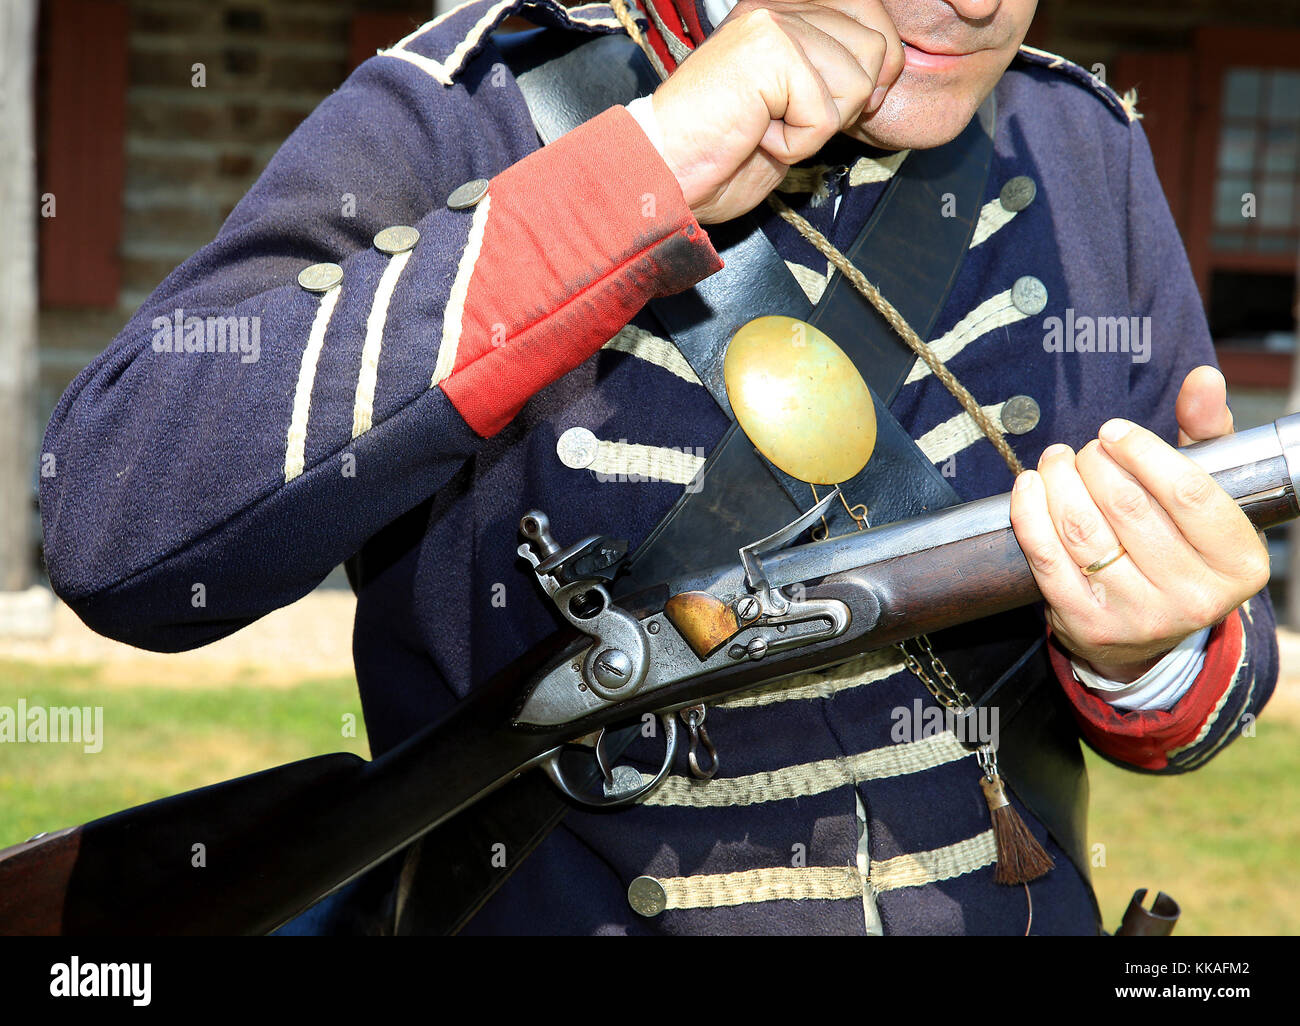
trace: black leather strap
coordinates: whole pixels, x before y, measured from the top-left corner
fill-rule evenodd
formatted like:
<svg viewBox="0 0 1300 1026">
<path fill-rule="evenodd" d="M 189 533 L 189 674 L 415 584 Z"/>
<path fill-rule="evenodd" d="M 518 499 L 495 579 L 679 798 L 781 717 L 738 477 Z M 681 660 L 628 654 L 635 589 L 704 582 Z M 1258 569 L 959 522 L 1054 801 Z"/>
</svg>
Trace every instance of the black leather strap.
<svg viewBox="0 0 1300 1026">
<path fill-rule="evenodd" d="M 868 223 L 845 255 L 882 292 L 923 340 L 932 338 L 937 319 L 957 277 L 977 225 L 992 159 L 996 104 L 992 94 L 956 140 L 939 148 L 911 151 L 892 178 Z M 892 402 L 914 363 L 914 355 L 876 309 L 837 271 L 810 321 L 845 348 L 858 367 L 872 367 L 871 385 L 887 405 Z"/>
<path fill-rule="evenodd" d="M 797 317 L 821 327 L 846 351 L 876 397 L 877 444 L 867 468 L 841 488 L 851 503 L 866 502 L 873 523 L 886 523 L 956 503 L 956 493 L 889 412 L 888 404 L 909 371 L 915 356 L 871 305 L 837 271 L 815 310 L 756 221 L 748 215 L 708 229 L 725 267 L 686 292 L 653 300 L 648 306 L 721 408 L 732 416 L 722 375 L 727 343 L 742 324 L 769 313 Z M 973 233 L 991 158 L 991 101 L 950 146 L 909 154 L 861 236 L 849 252 L 871 281 L 887 273 L 897 293 L 890 301 L 918 319 L 923 337 L 938 317 Z M 587 38 L 539 30 L 505 38 L 501 43 L 542 140 L 549 143 L 608 108 L 653 92 L 659 80 L 637 46 L 622 35 Z M 915 238 L 921 224 L 925 241 L 913 241 L 911 248 L 927 252 L 914 274 L 898 274 L 897 239 Z M 814 503 L 812 489 L 761 459 L 801 511 Z M 750 455 L 733 456 L 730 448 L 750 445 L 744 434 L 729 434 L 714 459 L 749 465 Z M 854 529 L 844 509 L 836 507 L 829 517 L 833 531 Z M 952 192 L 955 216 L 945 216 L 945 197 Z"/>
<path fill-rule="evenodd" d="M 638 47 L 624 34 L 598 36 L 540 28 L 493 38 L 526 100 L 540 139 L 548 144 L 608 108 L 654 92 L 660 80 Z"/>
<path fill-rule="evenodd" d="M 694 571 L 735 558 L 740 547 L 775 532 L 803 513 L 785 489 L 778 487 L 770 469 L 735 421 L 701 468 L 693 483 L 629 558 L 626 575 L 618 581 L 613 594 L 617 598 L 658 582 L 683 577 Z"/>
<path fill-rule="evenodd" d="M 815 310 L 752 216 L 709 228 L 710 237 L 726 266 L 684 294 L 653 300 L 650 307 L 722 409 L 731 415 L 722 372 L 727 342 L 745 322 L 768 313 L 805 319 L 834 339 L 851 359 L 875 397 L 878 432 L 876 450 L 861 474 L 840 486 L 850 503 L 866 502 L 873 524 L 888 523 L 957 502 L 956 493 L 887 409 L 915 362 L 915 355 L 885 318 L 836 270 Z M 944 147 L 910 152 L 878 202 L 872 217 L 846 255 L 883 292 L 922 338 L 928 338 L 954 284 L 977 223 L 991 162 L 995 104 L 992 95 L 957 139 Z M 767 464 L 801 510 L 813 504 L 812 489 Z M 831 519 L 832 531 L 854 529 L 844 510 L 837 507 Z M 716 459 L 731 460 L 730 447 L 747 443 L 742 436 L 728 436 Z"/>
<path fill-rule="evenodd" d="M 708 228 L 712 242 L 724 261 L 724 268 L 683 293 L 654 300 L 648 305 L 723 411 L 732 416 L 722 372 L 727 343 L 741 326 L 757 317 L 772 314 L 790 316 L 816 323 L 817 313 L 853 300 L 843 289 L 824 299 L 816 312 L 763 231 L 749 216 Z M 873 524 L 887 523 L 956 503 L 956 493 L 880 400 L 875 381 L 881 363 L 873 362 L 867 349 L 856 351 L 843 344 L 847 335 L 835 339 L 848 354 L 873 393 L 878 434 L 872 458 L 859 476 L 841 486 L 850 503 L 867 503 Z M 814 502 L 812 487 L 787 475 L 760 457 L 799 510 L 808 509 Z M 843 507 L 835 507 L 830 519 L 832 532 L 856 529 Z M 726 447 L 752 445 L 742 432 L 726 438 Z M 716 459 L 732 459 L 724 449 Z M 906 349 L 895 333 L 894 346 Z"/>
</svg>

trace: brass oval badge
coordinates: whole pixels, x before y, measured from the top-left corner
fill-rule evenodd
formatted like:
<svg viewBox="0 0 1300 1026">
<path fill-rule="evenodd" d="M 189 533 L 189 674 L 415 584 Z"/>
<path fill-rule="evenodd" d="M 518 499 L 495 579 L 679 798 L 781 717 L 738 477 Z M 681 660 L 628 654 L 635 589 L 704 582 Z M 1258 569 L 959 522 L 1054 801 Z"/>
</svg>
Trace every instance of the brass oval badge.
<svg viewBox="0 0 1300 1026">
<path fill-rule="evenodd" d="M 876 419 L 870 391 L 850 359 L 825 333 L 801 320 L 783 316 L 763 316 L 744 324 L 732 338 L 724 362 L 724 380 L 729 401 L 739 424 L 760 452 L 786 473 L 809 484 L 833 485 L 851 479 L 867 464 L 876 442 Z"/>
</svg>

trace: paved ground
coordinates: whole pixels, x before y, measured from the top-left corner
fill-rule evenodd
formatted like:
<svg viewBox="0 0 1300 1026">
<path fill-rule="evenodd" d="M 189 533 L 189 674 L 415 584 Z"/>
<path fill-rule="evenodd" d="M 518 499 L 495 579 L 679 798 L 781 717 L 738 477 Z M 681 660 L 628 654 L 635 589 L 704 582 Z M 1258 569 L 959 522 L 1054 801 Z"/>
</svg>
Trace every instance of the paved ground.
<svg viewBox="0 0 1300 1026">
<path fill-rule="evenodd" d="M 1285 717 L 1296 723 L 1300 723 L 1300 633 L 1279 629 L 1280 672 L 1279 684 L 1262 717 Z"/>
<path fill-rule="evenodd" d="M 355 600 L 350 590 L 322 587 L 296 603 L 276 611 L 231 636 L 194 651 L 170 654 L 148 652 L 109 640 L 92 632 L 60 601 L 54 605 L 52 634 L 40 640 L 0 638 L 0 658 L 52 663 L 97 664 L 104 668 L 103 679 L 110 683 L 227 684 L 255 674 L 259 684 L 291 683 L 309 676 L 353 675 L 351 641 Z"/>
</svg>

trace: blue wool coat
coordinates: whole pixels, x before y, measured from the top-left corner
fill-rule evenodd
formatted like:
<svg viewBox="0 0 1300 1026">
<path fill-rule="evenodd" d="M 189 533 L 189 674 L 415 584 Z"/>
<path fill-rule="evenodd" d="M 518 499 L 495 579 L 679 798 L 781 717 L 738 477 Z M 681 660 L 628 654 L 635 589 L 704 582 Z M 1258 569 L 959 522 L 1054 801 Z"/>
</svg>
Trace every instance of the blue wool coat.
<svg viewBox="0 0 1300 1026">
<path fill-rule="evenodd" d="M 53 586 L 95 630 L 142 647 L 175 652 L 218 638 L 309 592 L 337 564 L 355 556 L 357 675 L 373 752 L 390 749 L 556 627 L 557 617 L 515 553 L 518 516 L 532 506 L 549 512 L 560 539 L 607 532 L 638 543 L 672 505 L 728 423 L 644 306 L 650 298 L 688 288 L 720 265 L 667 170 L 628 114 L 618 107 L 541 151 L 520 93 L 494 46 L 489 30 L 511 12 L 572 32 L 621 31 L 607 7 L 480 2 L 467 4 L 365 63 L 294 132 L 215 238 L 165 280 L 115 340 L 71 385 L 52 418 L 44 447 L 58 461 L 40 496 Z M 683 769 L 645 805 L 612 816 L 573 811 L 470 924 L 469 932 L 628 933 L 865 933 L 876 909 L 885 933 L 1025 933 L 1054 933 L 1097 931 L 1091 887 L 1026 809 L 1019 810 L 1056 859 L 1056 868 L 1026 888 L 999 886 L 977 761 L 947 734 L 910 747 L 892 740 L 890 709 L 934 700 L 888 651 L 778 689 L 761 688 L 711 708 L 708 726 L 726 761 L 709 785 L 690 785 Z M 1010 397 L 1030 395 L 1043 411 L 1036 428 L 1008 438 L 1025 466 L 1055 441 L 1081 447 L 1110 416 L 1129 417 L 1174 440 L 1174 398 L 1187 371 L 1214 358 L 1197 293 L 1134 112 L 1083 70 L 1026 48 L 999 82 L 995 156 L 978 232 L 931 341 L 995 420 Z M 1261 594 L 1217 629 L 1203 678 L 1170 712 L 1104 716 L 1072 697 L 1102 754 L 1142 769 L 1178 773 L 1211 758 L 1267 700 L 1277 671 L 1272 612 Z M 891 410 L 965 500 L 1009 490 L 1012 474 L 944 387 L 918 366 Z M 785 196 L 843 249 L 863 226 L 898 161 L 838 139 L 818 159 L 841 168 L 831 197 Z M 1053 345 L 1051 322 L 1136 315 L 1151 332 L 1119 353 Z M 763 207 L 759 219 L 810 298 L 826 287 L 826 260 Z M 557 457 L 557 439 L 576 426 L 599 439 L 596 463 L 573 470 Z M 661 881 L 669 909 L 647 919 L 630 909 L 625 890 L 641 874 Z M 259 348 L 213 345 L 209 318 L 256 318 Z M 389 225 L 416 226 L 420 242 L 401 254 L 380 251 L 371 237 Z M 999 188 L 1016 175 L 1035 181 L 1035 200 L 1017 213 L 999 204 Z M 342 282 L 321 293 L 300 287 L 298 273 L 321 261 L 340 265 Z M 1013 285 L 1029 276 L 1046 289 L 1046 308 L 1030 315 L 1013 302 Z M 491 183 L 477 206 L 449 209 L 451 191 L 474 178 Z M 1141 760 L 1105 739 L 1125 732 L 1151 741 Z"/>
</svg>

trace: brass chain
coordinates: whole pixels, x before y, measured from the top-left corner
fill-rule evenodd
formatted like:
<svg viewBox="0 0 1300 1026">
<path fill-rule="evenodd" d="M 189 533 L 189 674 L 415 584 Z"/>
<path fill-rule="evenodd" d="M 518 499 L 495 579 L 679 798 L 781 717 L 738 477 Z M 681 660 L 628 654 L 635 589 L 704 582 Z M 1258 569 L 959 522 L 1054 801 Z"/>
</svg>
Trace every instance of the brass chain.
<svg viewBox="0 0 1300 1026">
<path fill-rule="evenodd" d="M 920 635 L 915 640 L 918 646 L 931 664 L 931 668 L 938 679 L 937 684 L 914 655 L 906 648 L 906 642 L 897 643 L 895 647 L 901 652 L 906 666 L 926 687 L 940 704 L 948 708 L 963 711 L 971 708 L 971 701 L 968 695 L 957 685 L 950 673 L 934 651 L 928 636 Z"/>
</svg>

